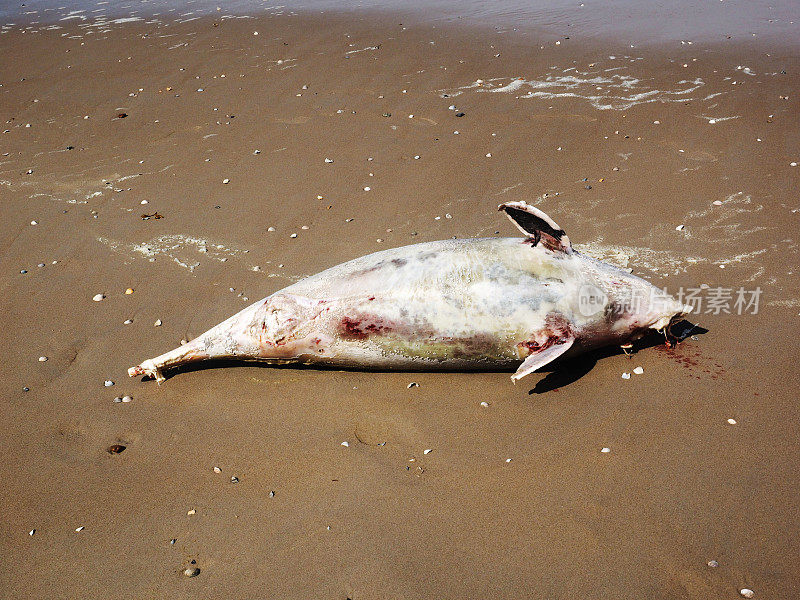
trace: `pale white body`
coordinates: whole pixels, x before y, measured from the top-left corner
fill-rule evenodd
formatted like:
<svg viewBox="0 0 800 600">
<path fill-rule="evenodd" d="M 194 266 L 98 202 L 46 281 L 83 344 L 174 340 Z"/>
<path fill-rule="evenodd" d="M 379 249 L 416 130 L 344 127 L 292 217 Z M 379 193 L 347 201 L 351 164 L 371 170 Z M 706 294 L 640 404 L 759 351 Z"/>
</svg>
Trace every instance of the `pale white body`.
<svg viewBox="0 0 800 600">
<path fill-rule="evenodd" d="M 333 267 L 290 286 L 254 304 L 180 348 L 130 369 L 131 373 L 161 376 L 162 369 L 190 361 L 215 358 L 233 358 L 271 363 L 299 363 L 382 369 L 506 369 L 527 358 L 517 378 L 558 357 L 613 343 L 625 343 L 649 328 L 661 329 L 686 308 L 640 278 L 573 251 L 565 235 L 563 248 L 537 238 L 496 238 L 437 241 L 381 251 Z"/>
</svg>

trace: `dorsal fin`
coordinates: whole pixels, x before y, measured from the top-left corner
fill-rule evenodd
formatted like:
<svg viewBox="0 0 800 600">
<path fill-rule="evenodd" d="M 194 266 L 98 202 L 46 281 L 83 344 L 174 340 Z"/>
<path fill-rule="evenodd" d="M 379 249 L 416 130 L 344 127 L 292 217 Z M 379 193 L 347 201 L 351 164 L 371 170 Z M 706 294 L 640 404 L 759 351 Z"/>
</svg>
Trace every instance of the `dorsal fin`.
<svg viewBox="0 0 800 600">
<path fill-rule="evenodd" d="M 497 209 L 504 211 L 507 215 L 521 231 L 532 238 L 534 246 L 538 244 L 555 252 L 572 253 L 572 248 L 569 238 L 561 228 L 543 211 L 522 201 L 502 203 Z"/>
</svg>

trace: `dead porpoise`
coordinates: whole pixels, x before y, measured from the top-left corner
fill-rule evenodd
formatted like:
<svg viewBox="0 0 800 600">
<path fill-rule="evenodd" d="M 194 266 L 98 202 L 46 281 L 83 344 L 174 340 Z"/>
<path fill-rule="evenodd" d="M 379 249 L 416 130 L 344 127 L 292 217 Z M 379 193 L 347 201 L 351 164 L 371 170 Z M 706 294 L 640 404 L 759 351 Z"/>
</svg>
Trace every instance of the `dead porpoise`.
<svg viewBox="0 0 800 600">
<path fill-rule="evenodd" d="M 609 344 L 626 344 L 652 330 L 664 331 L 691 310 L 643 279 L 575 251 L 564 231 L 542 211 L 523 202 L 508 202 L 499 206 L 527 237 L 444 240 L 385 250 L 346 262 L 295 283 L 255 303 L 186 344 L 129 369 L 129 376 L 146 375 L 163 382 L 165 370 L 193 362 L 211 359 L 232 359 L 272 364 L 300 363 L 375 369 L 430 370 L 517 369 L 511 379 L 519 379 L 563 355 L 572 355 Z"/>
</svg>

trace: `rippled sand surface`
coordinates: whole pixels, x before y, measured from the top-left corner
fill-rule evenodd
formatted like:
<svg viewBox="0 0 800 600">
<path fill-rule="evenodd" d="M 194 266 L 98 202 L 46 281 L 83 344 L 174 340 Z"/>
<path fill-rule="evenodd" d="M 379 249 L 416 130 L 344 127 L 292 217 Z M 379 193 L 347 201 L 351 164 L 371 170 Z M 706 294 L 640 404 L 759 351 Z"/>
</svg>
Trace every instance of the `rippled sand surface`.
<svg viewBox="0 0 800 600">
<path fill-rule="evenodd" d="M 735 598 L 746 588 L 762 599 L 800 596 L 795 556 L 798 432 L 798 197 L 800 56 L 781 36 L 731 34 L 701 39 L 598 36 L 592 30 L 501 27 L 355 11 L 312 15 L 277 7 L 243 19 L 241 14 L 92 14 L 84 12 L 4 26 L 0 35 L 0 274 L 3 358 L 1 429 L 0 595 L 6 598 L 284 597 L 295 598 Z M 525 199 L 554 217 L 579 250 L 619 265 L 697 303 L 694 335 L 671 351 L 655 340 L 627 355 L 611 352 L 564 363 L 513 386 L 507 373 L 385 373 L 241 366 L 184 372 L 163 383 L 127 379 L 126 369 L 206 330 L 255 300 L 337 263 L 385 248 L 437 239 L 518 235 L 496 208 L 500 202 Z"/>
</svg>

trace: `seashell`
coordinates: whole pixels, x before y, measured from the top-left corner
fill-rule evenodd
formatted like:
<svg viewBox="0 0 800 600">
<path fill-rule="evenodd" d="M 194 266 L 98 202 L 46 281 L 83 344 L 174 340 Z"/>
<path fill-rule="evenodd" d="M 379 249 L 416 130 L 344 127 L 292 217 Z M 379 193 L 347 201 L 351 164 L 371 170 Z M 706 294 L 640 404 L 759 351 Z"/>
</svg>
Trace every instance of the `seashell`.
<svg viewBox="0 0 800 600">
<path fill-rule="evenodd" d="M 742 597 L 747 598 L 749 599 L 754 597 L 754 591 L 748 588 L 742 588 L 739 592 Z"/>
<path fill-rule="evenodd" d="M 101 293 L 99 293 L 92 297 L 92 299 L 96 302 L 99 302 L 105 299 L 105 295 Z"/>
<path fill-rule="evenodd" d="M 641 366 L 637 366 L 637 367 L 633 369 L 633 373 L 638 374 L 636 375 L 641 374 L 643 373 L 643 369 Z"/>
<path fill-rule="evenodd" d="M 194 565 L 183 570 L 183 573 L 185 576 L 190 578 L 195 577 L 200 574 L 200 569 Z"/>
</svg>

